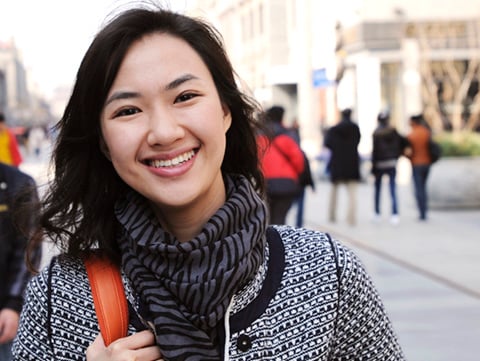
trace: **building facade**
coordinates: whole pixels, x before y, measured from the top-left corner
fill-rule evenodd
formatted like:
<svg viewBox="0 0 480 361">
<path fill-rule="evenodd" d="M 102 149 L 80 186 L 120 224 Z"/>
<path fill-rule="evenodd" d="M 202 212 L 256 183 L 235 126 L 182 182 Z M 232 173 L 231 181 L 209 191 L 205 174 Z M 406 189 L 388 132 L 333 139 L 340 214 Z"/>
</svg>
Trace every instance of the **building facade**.
<svg viewBox="0 0 480 361">
<path fill-rule="evenodd" d="M 26 72 L 17 49 L 12 41 L 8 42 L 0 42 L 0 109 L 8 115 L 10 119 L 21 121 L 28 116 L 28 111 L 30 108 L 30 96 L 27 87 L 27 83 Z"/>
<path fill-rule="evenodd" d="M 462 64 L 478 57 L 480 45 L 475 41 L 479 38 L 480 0 L 405 0 L 401 2 L 393 0 L 340 0 L 328 4 L 323 1 L 306 0 L 196 0 L 189 9 L 191 13 L 211 21 L 221 32 L 233 64 L 244 84 L 263 105 L 282 104 L 287 108 L 286 122 L 297 119 L 301 127 L 302 145 L 311 156 L 321 151 L 323 130 L 337 121 L 339 108 L 351 107 L 354 111 L 354 118 L 358 120 L 362 135 L 360 151 L 367 156 L 371 150 L 371 135 L 376 125 L 376 114 L 387 109 L 391 114 L 394 125 L 404 132 L 408 130 L 408 117 L 413 114 L 434 111 L 424 95 L 428 88 L 439 88 L 438 79 L 428 79 L 428 72 L 422 71 L 425 64 L 448 60 L 454 63 L 461 78 L 468 70 Z M 451 29 L 458 29 L 452 37 Z"/>
<path fill-rule="evenodd" d="M 16 47 L 14 41 L 11 40 L 7 42 L 0 41 L 0 110 L 6 114 L 8 124 L 13 127 L 27 128 L 34 125 L 46 125 L 52 122 L 52 117 L 49 103 L 45 101 L 43 96 L 37 93 L 28 80 L 28 73 L 25 68 L 19 51 Z"/>
<path fill-rule="evenodd" d="M 312 0 L 248 0 L 244 1 L 230 0 L 215 1 L 211 0 L 197 0 L 190 10 L 193 15 L 204 17 L 215 25 L 223 36 L 230 58 L 245 87 L 265 107 L 275 104 L 282 104 L 286 109 L 285 120 L 287 124 L 297 121 L 300 126 L 302 145 L 310 155 L 317 154 L 321 151 L 322 130 L 335 115 L 336 111 L 334 104 L 335 95 L 334 78 L 335 48 L 334 17 L 330 16 L 330 7 L 322 5 L 323 2 Z"/>
<path fill-rule="evenodd" d="M 390 0 L 364 0 L 357 3 L 349 18 L 340 19 L 337 35 L 337 69 L 340 74 L 337 91 L 339 99 L 347 100 L 356 110 L 357 117 L 363 134 L 371 134 L 376 126 L 374 121 L 379 111 L 389 110 L 394 125 L 402 132 L 408 131 L 408 117 L 414 114 L 424 113 L 434 130 L 450 129 L 455 121 L 454 107 L 468 107 L 478 91 L 478 80 L 480 76 L 480 4 L 480 0 L 408 1 L 397 2 Z M 362 152 L 370 152 L 370 137 L 363 137 L 361 145 Z M 466 90 L 461 100 L 462 89 Z"/>
</svg>

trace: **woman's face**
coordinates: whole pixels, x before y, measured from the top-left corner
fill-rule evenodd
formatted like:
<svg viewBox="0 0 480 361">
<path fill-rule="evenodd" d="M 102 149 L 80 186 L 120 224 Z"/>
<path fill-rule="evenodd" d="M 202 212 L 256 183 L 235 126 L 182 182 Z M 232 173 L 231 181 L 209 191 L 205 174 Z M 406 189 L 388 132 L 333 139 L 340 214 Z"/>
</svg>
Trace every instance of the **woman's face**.
<svg viewBox="0 0 480 361">
<path fill-rule="evenodd" d="M 127 53 L 107 97 L 101 117 L 101 124 L 106 154 L 120 177 L 130 186 L 151 201 L 164 217 L 184 212 L 200 212 L 204 216 L 210 217 L 225 200 L 225 191 L 221 170 L 226 144 L 226 133 L 231 124 L 230 110 L 222 105 L 210 72 L 196 51 L 181 39 L 167 34 L 156 33 L 144 37 L 133 44 Z"/>
</svg>

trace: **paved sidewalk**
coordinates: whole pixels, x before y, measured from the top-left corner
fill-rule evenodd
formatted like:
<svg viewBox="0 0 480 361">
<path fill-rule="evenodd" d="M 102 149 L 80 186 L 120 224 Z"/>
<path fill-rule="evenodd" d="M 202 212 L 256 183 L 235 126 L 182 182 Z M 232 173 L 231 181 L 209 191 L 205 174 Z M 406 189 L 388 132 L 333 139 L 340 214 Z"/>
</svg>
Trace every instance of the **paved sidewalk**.
<svg viewBox="0 0 480 361">
<path fill-rule="evenodd" d="M 419 222 L 410 184 L 399 186 L 400 223 L 395 226 L 389 223 L 390 198 L 386 186 L 382 190 L 382 207 L 384 211 L 384 219 L 378 223 L 372 221 L 373 209 L 373 184 L 361 183 L 358 189 L 358 221 L 356 226 L 349 226 L 346 221 L 347 189 L 339 189 L 337 223 L 328 223 L 328 202 L 330 183 L 317 180 L 317 190 L 306 194 L 305 227 L 327 231 L 354 250 L 362 260 L 379 290 L 409 361 L 469 361 L 479 360 L 477 345 L 480 335 L 480 210 L 430 210 L 428 222 Z M 291 224 L 293 219 L 293 211 L 288 218 Z"/>
</svg>

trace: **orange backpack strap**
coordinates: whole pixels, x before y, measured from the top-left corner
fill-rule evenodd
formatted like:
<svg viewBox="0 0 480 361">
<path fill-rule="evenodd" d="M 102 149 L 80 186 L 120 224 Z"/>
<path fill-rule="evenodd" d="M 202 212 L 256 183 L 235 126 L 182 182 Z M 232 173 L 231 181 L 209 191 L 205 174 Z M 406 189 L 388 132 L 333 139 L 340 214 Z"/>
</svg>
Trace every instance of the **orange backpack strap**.
<svg viewBox="0 0 480 361">
<path fill-rule="evenodd" d="M 100 330 L 106 346 L 112 342 L 127 335 L 128 325 L 128 306 L 119 267 L 106 257 L 97 252 L 91 252 L 85 257 L 84 262 L 91 287 L 95 310 L 97 315 Z"/>
</svg>

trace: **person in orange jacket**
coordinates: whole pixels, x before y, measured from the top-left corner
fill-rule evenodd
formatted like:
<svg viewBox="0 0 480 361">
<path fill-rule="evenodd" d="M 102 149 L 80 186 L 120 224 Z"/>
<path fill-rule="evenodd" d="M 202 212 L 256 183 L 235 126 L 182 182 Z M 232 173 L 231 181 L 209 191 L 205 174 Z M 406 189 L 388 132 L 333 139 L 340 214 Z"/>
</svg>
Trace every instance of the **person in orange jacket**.
<svg viewBox="0 0 480 361">
<path fill-rule="evenodd" d="M 22 157 L 19 148 L 15 135 L 11 132 L 6 123 L 5 115 L 0 112 L 0 162 L 17 167 L 19 166 L 22 161 Z"/>
<path fill-rule="evenodd" d="M 412 172 L 415 192 L 415 196 L 419 213 L 419 220 L 424 221 L 427 219 L 428 199 L 426 186 L 431 164 L 431 159 L 428 146 L 431 133 L 424 120 L 423 115 L 419 114 L 410 117 L 411 132 L 408 134 L 407 138 L 410 144 L 406 154 L 410 160 L 412 165 Z"/>
</svg>

